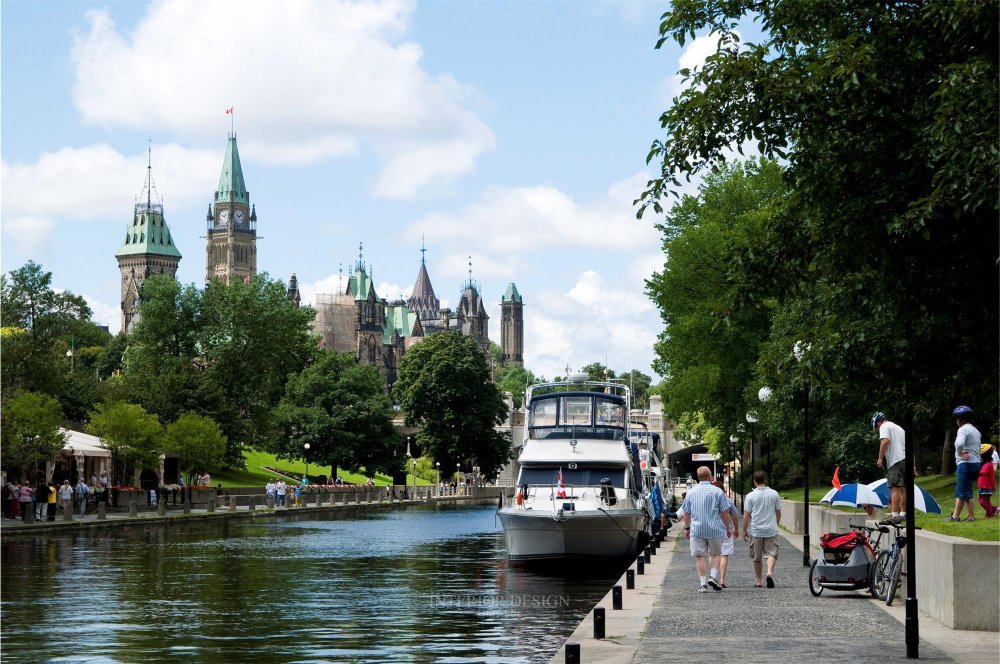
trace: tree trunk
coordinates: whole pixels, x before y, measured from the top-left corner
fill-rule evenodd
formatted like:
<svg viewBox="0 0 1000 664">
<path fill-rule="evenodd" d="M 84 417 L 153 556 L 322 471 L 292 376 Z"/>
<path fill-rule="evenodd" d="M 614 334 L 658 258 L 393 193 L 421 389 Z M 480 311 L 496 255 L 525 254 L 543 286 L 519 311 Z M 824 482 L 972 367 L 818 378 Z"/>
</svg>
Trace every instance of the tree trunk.
<svg viewBox="0 0 1000 664">
<path fill-rule="evenodd" d="M 944 432 L 941 456 L 940 476 L 946 476 L 951 475 L 954 469 L 953 466 L 953 448 L 949 430 L 947 428 Z"/>
</svg>

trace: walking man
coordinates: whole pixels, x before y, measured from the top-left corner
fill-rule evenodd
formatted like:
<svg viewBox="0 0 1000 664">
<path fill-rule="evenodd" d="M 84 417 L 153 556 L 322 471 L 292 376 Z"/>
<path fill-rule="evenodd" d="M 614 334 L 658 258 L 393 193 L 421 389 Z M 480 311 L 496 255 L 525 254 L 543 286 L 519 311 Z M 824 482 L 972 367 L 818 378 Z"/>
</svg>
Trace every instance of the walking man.
<svg viewBox="0 0 1000 664">
<path fill-rule="evenodd" d="M 684 512 L 685 534 L 691 538 L 691 551 L 696 560 L 696 567 L 700 582 L 699 592 L 708 592 L 709 585 L 717 591 L 723 590 L 719 578 L 719 569 L 722 541 L 733 532 L 732 517 L 728 512 L 724 493 L 710 483 L 713 476 L 711 469 L 703 465 L 697 471 L 699 483 L 687 492 L 682 508 Z"/>
<path fill-rule="evenodd" d="M 274 480 L 269 480 L 265 487 L 266 495 L 266 503 L 268 508 L 273 508 L 275 505 L 275 492 L 276 488 Z"/>
<path fill-rule="evenodd" d="M 81 475 L 75 488 L 75 497 L 79 514 L 82 518 L 85 515 L 87 499 L 89 492 L 87 485 L 84 480 L 82 475 Z"/>
<path fill-rule="evenodd" d="M 886 470 L 886 478 L 890 493 L 890 504 L 891 514 L 886 523 L 898 524 L 905 519 L 906 493 L 904 478 L 905 440 L 905 432 L 901 427 L 887 420 L 882 412 L 875 412 L 871 419 L 872 427 L 879 431 L 880 443 L 877 460 L 878 467 Z"/>
<path fill-rule="evenodd" d="M 287 489 L 287 485 L 283 479 L 279 479 L 276 485 L 277 506 L 281 508 L 285 508 L 285 500 Z"/>
<path fill-rule="evenodd" d="M 753 476 L 755 488 L 744 500 L 744 514 L 743 518 L 744 530 L 743 538 L 750 542 L 750 554 L 753 561 L 755 576 L 755 587 L 762 587 L 763 557 L 767 556 L 766 571 L 766 588 L 774 588 L 773 574 L 778 554 L 777 534 L 779 521 L 781 516 L 780 498 L 776 491 L 766 486 L 767 478 L 765 471 L 756 471 Z"/>
</svg>

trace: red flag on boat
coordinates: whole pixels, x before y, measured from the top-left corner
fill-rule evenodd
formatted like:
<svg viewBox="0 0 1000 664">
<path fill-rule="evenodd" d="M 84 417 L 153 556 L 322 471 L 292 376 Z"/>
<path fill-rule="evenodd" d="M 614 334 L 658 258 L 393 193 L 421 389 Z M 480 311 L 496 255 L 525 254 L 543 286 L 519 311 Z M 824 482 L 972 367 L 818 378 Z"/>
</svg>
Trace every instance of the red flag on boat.
<svg viewBox="0 0 1000 664">
<path fill-rule="evenodd" d="M 840 490 L 842 485 L 839 479 L 839 466 L 837 466 L 833 475 L 832 482 L 833 486 L 838 490 Z"/>
<path fill-rule="evenodd" d="M 243 283 L 246 285 L 248 285 L 250 280 L 249 275 L 245 275 L 243 279 Z"/>
<path fill-rule="evenodd" d="M 564 499 L 567 497 L 561 466 L 558 473 L 558 491 L 555 497 Z"/>
<path fill-rule="evenodd" d="M 225 113 L 228 114 L 232 114 L 233 112 L 233 107 L 231 107 L 227 109 Z"/>
</svg>

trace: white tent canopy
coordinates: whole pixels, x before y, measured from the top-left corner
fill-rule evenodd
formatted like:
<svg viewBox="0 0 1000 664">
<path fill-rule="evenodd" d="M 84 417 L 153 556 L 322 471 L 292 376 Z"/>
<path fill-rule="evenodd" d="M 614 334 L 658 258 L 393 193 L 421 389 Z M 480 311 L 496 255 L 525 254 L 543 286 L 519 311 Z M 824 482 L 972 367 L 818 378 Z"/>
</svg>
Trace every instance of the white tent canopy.
<svg viewBox="0 0 1000 664">
<path fill-rule="evenodd" d="M 103 457 L 111 457 L 111 452 L 103 444 L 100 438 L 86 433 L 70 430 L 60 429 L 61 433 L 65 434 L 66 438 L 63 448 L 64 453 L 76 456 Z"/>
</svg>

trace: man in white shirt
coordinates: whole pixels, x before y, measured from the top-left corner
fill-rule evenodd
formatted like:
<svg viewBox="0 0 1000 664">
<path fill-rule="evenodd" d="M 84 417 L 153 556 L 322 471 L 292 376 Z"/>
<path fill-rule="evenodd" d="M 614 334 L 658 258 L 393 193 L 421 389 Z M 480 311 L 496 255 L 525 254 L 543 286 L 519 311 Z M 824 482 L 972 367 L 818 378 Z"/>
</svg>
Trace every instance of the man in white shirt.
<svg viewBox="0 0 1000 664">
<path fill-rule="evenodd" d="M 776 491 L 766 486 L 767 478 L 765 471 L 756 471 L 753 476 L 755 488 L 744 500 L 744 514 L 743 519 L 744 533 L 743 538 L 750 541 L 750 550 L 755 573 L 755 587 L 762 587 L 764 580 L 763 558 L 767 556 L 766 571 L 766 588 L 774 588 L 773 575 L 778 555 L 778 526 L 781 516 L 781 507 L 780 498 Z"/>
<path fill-rule="evenodd" d="M 890 507 L 891 513 L 889 521 L 896 525 L 905 519 L 906 492 L 904 478 L 905 440 L 905 431 L 897 425 L 887 420 L 882 412 L 875 412 L 871 419 L 872 427 L 879 431 L 880 444 L 878 453 L 877 464 L 879 468 L 886 470 L 886 477 L 890 492 Z"/>
</svg>

